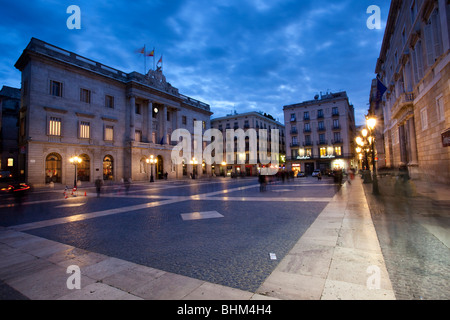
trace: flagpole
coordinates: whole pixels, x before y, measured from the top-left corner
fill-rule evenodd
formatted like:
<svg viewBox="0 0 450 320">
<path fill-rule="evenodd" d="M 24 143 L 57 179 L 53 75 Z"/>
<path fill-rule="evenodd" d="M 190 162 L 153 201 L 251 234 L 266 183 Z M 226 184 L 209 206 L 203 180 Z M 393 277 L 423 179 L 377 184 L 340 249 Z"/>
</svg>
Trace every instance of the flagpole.
<svg viewBox="0 0 450 320">
<path fill-rule="evenodd" d="M 155 70 L 156 69 L 155 64 L 155 48 L 154 46 L 153 53 L 153 66 L 154 66 L 153 70 Z"/>
<path fill-rule="evenodd" d="M 147 70 L 146 63 L 146 45 L 144 45 L 144 76 L 146 73 L 146 68 Z"/>
</svg>

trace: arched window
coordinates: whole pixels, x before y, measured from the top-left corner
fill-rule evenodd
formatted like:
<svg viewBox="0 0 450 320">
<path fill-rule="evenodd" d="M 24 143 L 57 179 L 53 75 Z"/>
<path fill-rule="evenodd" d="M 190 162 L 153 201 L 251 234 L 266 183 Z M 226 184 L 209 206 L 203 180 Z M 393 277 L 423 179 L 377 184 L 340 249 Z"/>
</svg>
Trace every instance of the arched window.
<svg viewBox="0 0 450 320">
<path fill-rule="evenodd" d="M 114 161 L 112 156 L 108 155 L 104 157 L 103 162 L 103 180 L 107 181 L 108 180 L 114 180 Z"/>
<path fill-rule="evenodd" d="M 84 154 L 80 156 L 79 156 L 82 160 L 82 161 L 77 167 L 77 179 L 80 181 L 84 181 L 89 182 L 90 180 L 90 158 L 88 155 Z"/>
<path fill-rule="evenodd" d="M 45 166 L 45 172 L 46 176 L 45 181 L 46 184 L 53 182 L 54 183 L 61 183 L 62 181 L 62 172 L 61 168 L 62 162 L 62 158 L 59 154 L 55 153 L 51 153 L 46 157 Z"/>
</svg>

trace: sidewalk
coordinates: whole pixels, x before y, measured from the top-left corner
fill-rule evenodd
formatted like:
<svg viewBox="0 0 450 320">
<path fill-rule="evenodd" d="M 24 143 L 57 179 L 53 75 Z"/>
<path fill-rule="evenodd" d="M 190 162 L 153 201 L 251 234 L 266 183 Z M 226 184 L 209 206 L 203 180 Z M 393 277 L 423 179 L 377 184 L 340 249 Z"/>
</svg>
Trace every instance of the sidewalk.
<svg viewBox="0 0 450 320">
<path fill-rule="evenodd" d="M 357 178 L 351 185 L 345 184 L 289 253 L 255 293 L 239 290 L 146 267 L 115 258 L 80 249 L 6 228 L 0 227 L 0 278 L 8 287 L 5 291 L 10 287 L 30 299 L 112 299 L 123 300 L 127 299 L 208 300 L 250 300 L 273 299 L 301 300 L 338 299 L 395 299 L 394 293 L 371 217 L 361 181 Z M 79 265 L 81 272 L 81 290 L 68 290 L 66 283 L 70 275 L 66 271 L 70 265 Z"/>
<path fill-rule="evenodd" d="M 383 177 L 380 181 L 380 195 L 376 196 L 372 195 L 372 184 L 364 185 L 374 224 L 376 229 L 388 272 L 391 278 L 396 297 L 403 300 L 423 299 L 432 300 L 450 300 L 450 186 L 424 181 L 408 181 L 409 186 L 404 189 L 415 191 L 412 193 L 402 194 L 402 186 L 397 184 L 394 177 Z"/>
</svg>

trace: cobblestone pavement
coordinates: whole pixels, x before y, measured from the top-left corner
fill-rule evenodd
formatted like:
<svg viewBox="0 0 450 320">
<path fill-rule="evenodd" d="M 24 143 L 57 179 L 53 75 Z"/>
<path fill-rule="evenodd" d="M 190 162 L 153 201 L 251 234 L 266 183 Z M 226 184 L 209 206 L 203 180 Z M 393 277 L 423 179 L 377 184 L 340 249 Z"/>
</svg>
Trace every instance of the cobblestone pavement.
<svg viewBox="0 0 450 320">
<path fill-rule="evenodd" d="M 396 184 L 396 178 L 388 176 L 380 179 L 380 195 L 376 196 L 372 195 L 372 184 L 364 185 L 366 195 L 373 221 L 394 291 L 397 299 L 402 300 L 445 300 L 450 299 L 450 208 L 450 201 L 438 197 L 430 198 L 431 193 L 423 193 L 417 185 L 413 182 L 405 186 Z M 440 186 L 435 191 L 441 191 L 445 193 L 447 190 L 439 190 Z"/>
</svg>

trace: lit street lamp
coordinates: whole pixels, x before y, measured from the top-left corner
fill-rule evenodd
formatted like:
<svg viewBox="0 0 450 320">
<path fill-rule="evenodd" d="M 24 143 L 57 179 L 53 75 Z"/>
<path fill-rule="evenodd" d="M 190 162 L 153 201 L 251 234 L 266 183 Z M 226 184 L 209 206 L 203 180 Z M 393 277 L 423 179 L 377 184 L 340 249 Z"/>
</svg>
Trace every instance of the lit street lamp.
<svg viewBox="0 0 450 320">
<path fill-rule="evenodd" d="M 150 172 L 151 170 L 150 182 L 152 183 L 154 182 L 153 169 L 153 164 L 155 164 L 156 165 L 158 161 L 152 154 L 149 159 L 146 159 L 147 164 L 150 164 Z"/>
<path fill-rule="evenodd" d="M 375 117 L 371 117 L 367 118 L 366 122 L 371 134 L 371 139 L 368 141 L 371 143 L 372 153 L 373 176 L 373 194 L 379 194 L 378 182 L 377 177 L 377 171 L 375 159 L 375 152 L 376 154 L 375 147 L 375 132 L 374 132 L 377 121 Z"/>
<path fill-rule="evenodd" d="M 76 190 L 77 186 L 77 168 L 78 164 L 81 164 L 82 160 L 80 157 L 75 156 L 69 159 L 69 160 L 72 165 L 73 163 L 75 167 L 74 182 L 74 187 Z"/>
</svg>

